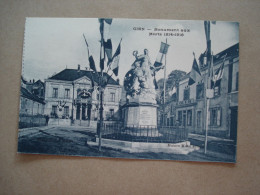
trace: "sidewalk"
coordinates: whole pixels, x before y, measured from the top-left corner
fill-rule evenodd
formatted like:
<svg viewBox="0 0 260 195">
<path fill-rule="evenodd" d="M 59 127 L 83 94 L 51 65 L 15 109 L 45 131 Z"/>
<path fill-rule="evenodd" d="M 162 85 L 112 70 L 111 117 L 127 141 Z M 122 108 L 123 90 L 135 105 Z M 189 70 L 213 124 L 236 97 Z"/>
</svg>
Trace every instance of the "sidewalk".
<svg viewBox="0 0 260 195">
<path fill-rule="evenodd" d="M 236 153 L 236 142 L 233 140 L 222 138 L 212 136 L 208 136 L 207 143 L 207 150 L 210 150 L 214 152 L 218 152 L 224 154 L 231 155 L 235 155 Z M 188 139 L 191 143 L 193 145 L 200 146 L 198 147 L 204 148 L 205 144 L 205 136 L 203 135 L 193 134 L 189 134 L 188 137 Z"/>
<path fill-rule="evenodd" d="M 220 141 L 218 142 L 226 142 L 231 144 L 233 143 L 234 145 L 234 140 L 233 140 L 222 138 L 211 136 L 207 136 L 208 142 L 214 141 L 216 142 Z M 195 139 L 199 141 L 205 141 L 205 135 L 202 135 L 189 133 L 188 136 L 189 139 Z"/>
</svg>

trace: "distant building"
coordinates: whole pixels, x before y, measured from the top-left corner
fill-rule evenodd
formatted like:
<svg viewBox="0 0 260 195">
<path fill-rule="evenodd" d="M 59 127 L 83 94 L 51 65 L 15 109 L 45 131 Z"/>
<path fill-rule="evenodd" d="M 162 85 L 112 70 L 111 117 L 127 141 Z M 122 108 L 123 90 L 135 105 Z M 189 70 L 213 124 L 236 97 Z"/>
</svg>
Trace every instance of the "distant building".
<svg viewBox="0 0 260 195">
<path fill-rule="evenodd" d="M 98 77 L 98 73 L 94 73 L 91 71 L 85 70 L 81 70 L 79 65 L 77 69 L 65 69 L 62 71 L 45 80 L 45 84 L 46 88 L 45 93 L 45 99 L 46 103 L 45 110 L 45 114 L 47 114 L 51 117 L 54 118 L 73 119 L 77 124 L 81 124 L 81 121 L 97 120 L 99 117 L 99 93 L 97 89 Z M 117 120 L 119 117 L 118 111 L 119 107 L 119 103 L 121 98 L 121 87 L 118 81 L 116 81 L 112 78 L 110 78 L 107 86 L 104 92 L 104 120 Z M 81 93 L 87 91 L 91 88 L 91 80 L 92 78 L 95 84 L 94 90 L 91 97 L 86 98 L 82 98 Z M 109 77 L 105 72 L 103 77 L 107 78 Z"/>
<path fill-rule="evenodd" d="M 44 113 L 45 102 L 44 101 L 44 85 L 42 81 L 38 80 L 37 82 L 31 81 L 30 82 L 26 81 L 22 76 L 21 81 L 20 101 L 20 114 L 29 115 L 43 115 Z"/>
<path fill-rule="evenodd" d="M 238 97 L 239 55 L 239 44 L 235 44 L 229 48 L 213 56 L 213 66 L 215 71 L 222 64 L 225 53 L 227 54 L 224 65 L 224 70 L 220 85 L 214 88 L 214 97 L 210 100 L 209 111 L 209 123 L 208 134 L 213 136 L 224 137 L 236 140 L 237 124 Z M 205 96 L 207 85 L 205 81 L 208 76 L 208 68 L 204 65 L 202 55 L 200 58 L 200 70 L 203 77 L 191 86 L 188 86 L 189 74 L 183 77 L 179 82 L 177 102 L 173 101 L 167 104 L 168 109 L 175 110 L 175 113 L 167 111 L 164 117 L 167 122 L 167 126 L 178 123 L 178 125 L 187 128 L 190 133 L 204 134 L 206 127 L 206 119 Z"/>
</svg>

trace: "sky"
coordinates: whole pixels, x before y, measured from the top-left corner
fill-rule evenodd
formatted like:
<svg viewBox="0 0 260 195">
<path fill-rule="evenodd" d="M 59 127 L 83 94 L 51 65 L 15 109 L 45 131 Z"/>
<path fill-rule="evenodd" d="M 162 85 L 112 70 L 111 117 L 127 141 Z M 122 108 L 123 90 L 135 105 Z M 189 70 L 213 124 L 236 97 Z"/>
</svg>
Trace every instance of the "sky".
<svg viewBox="0 0 260 195">
<path fill-rule="evenodd" d="M 100 41 L 99 23 L 97 18 L 27 18 L 25 26 L 22 75 L 26 80 L 39 79 L 43 80 L 65 69 L 77 69 L 79 63 L 83 71 L 89 66 L 87 48 L 83 37 L 83 33 L 88 41 L 90 53 L 92 53 L 97 68 L 99 67 Z M 113 53 L 115 52 L 121 38 L 122 38 L 118 77 L 112 78 L 119 78 L 122 85 L 125 74 L 129 71 L 134 60 L 133 51 L 137 50 L 139 55 L 143 53 L 144 49 L 148 49 L 150 59 L 153 65 L 159 51 L 161 42 L 165 42 L 167 37 L 167 42 L 170 46 L 166 58 L 166 76 L 176 69 L 190 72 L 192 65 L 194 51 L 196 59 L 206 50 L 206 41 L 203 21 L 168 20 L 128 19 L 113 19 L 109 34 L 112 40 L 113 48 Z M 211 24 L 211 42 L 213 54 L 216 54 L 233 45 L 239 42 L 239 24 L 235 22 L 229 22 L 217 21 L 215 25 Z M 155 28 L 162 29 L 189 29 L 189 32 L 184 32 L 184 36 L 165 36 L 163 31 L 162 36 L 152 35 L 149 36 L 149 32 L 156 33 Z M 163 78 L 164 71 L 160 70 L 156 75 L 157 79 Z M 145 30 L 133 30 L 140 27 Z"/>
</svg>

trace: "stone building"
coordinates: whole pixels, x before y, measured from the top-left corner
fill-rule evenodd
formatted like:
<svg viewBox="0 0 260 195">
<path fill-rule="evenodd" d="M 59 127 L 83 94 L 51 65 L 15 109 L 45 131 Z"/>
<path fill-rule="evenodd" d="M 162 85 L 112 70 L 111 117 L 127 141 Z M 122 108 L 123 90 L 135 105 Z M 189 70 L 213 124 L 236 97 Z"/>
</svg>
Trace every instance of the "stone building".
<svg viewBox="0 0 260 195">
<path fill-rule="evenodd" d="M 72 119 L 77 124 L 81 124 L 85 121 L 96 121 L 100 115 L 98 115 L 99 109 L 99 102 L 98 81 L 99 77 L 98 76 L 99 73 L 94 73 L 91 71 L 85 70 L 81 70 L 79 64 L 78 69 L 65 69 L 62 71 L 45 80 L 45 84 L 46 88 L 45 93 L 45 99 L 46 103 L 45 110 L 45 114 L 49 114 L 51 118 L 68 119 Z M 115 120 L 119 118 L 118 113 L 119 108 L 119 104 L 121 97 L 121 87 L 118 81 L 116 81 L 112 78 L 110 78 L 104 92 L 104 120 Z M 93 93 L 88 97 L 84 98 L 81 94 L 87 92 L 92 88 L 92 80 L 94 81 L 95 85 Z M 109 76 L 104 73 L 103 77 L 107 79 Z"/>
<path fill-rule="evenodd" d="M 222 63 L 225 55 L 224 70 L 220 85 L 214 88 L 214 97 L 210 99 L 209 112 L 209 123 L 208 134 L 214 136 L 236 139 L 237 125 L 238 97 L 239 55 L 239 43 L 236 44 L 213 56 L 213 64 L 214 70 L 217 70 Z M 205 96 L 207 85 L 206 81 L 208 77 L 208 67 L 203 64 L 203 53 L 199 59 L 202 78 L 198 80 L 193 84 L 189 86 L 188 84 L 189 78 L 189 73 L 180 80 L 178 91 L 178 96 L 177 101 L 172 101 L 168 107 L 175 107 L 175 114 L 166 113 L 166 119 L 175 116 L 176 118 L 173 123 L 183 127 L 187 128 L 190 133 L 204 134 L 206 127 L 206 110 L 205 103 L 206 101 Z M 172 125 L 172 122 L 168 123 Z"/>
<path fill-rule="evenodd" d="M 44 86 L 43 82 L 39 80 L 36 82 L 33 81 L 35 80 L 28 82 L 22 76 L 21 81 L 20 101 L 20 114 L 27 115 L 42 115 L 44 114 L 44 110 L 45 104 L 43 96 L 44 96 Z"/>
</svg>

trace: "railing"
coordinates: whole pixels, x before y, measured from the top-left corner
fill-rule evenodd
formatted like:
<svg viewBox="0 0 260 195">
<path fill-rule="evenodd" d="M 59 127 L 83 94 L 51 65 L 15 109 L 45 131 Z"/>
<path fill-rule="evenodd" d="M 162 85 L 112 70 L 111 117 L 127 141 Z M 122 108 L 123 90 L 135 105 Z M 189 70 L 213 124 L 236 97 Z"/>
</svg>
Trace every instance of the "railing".
<svg viewBox="0 0 260 195">
<path fill-rule="evenodd" d="M 164 143 L 174 143 L 182 141 L 186 141 L 188 138 L 188 133 L 186 129 L 185 128 L 175 127 L 169 127 L 141 126 L 136 127 L 138 126 L 125 127 L 121 124 L 117 124 L 115 123 L 113 124 L 103 124 L 102 131 L 102 138 L 109 139 L 128 141 L 135 142 L 143 142 Z"/>
</svg>

